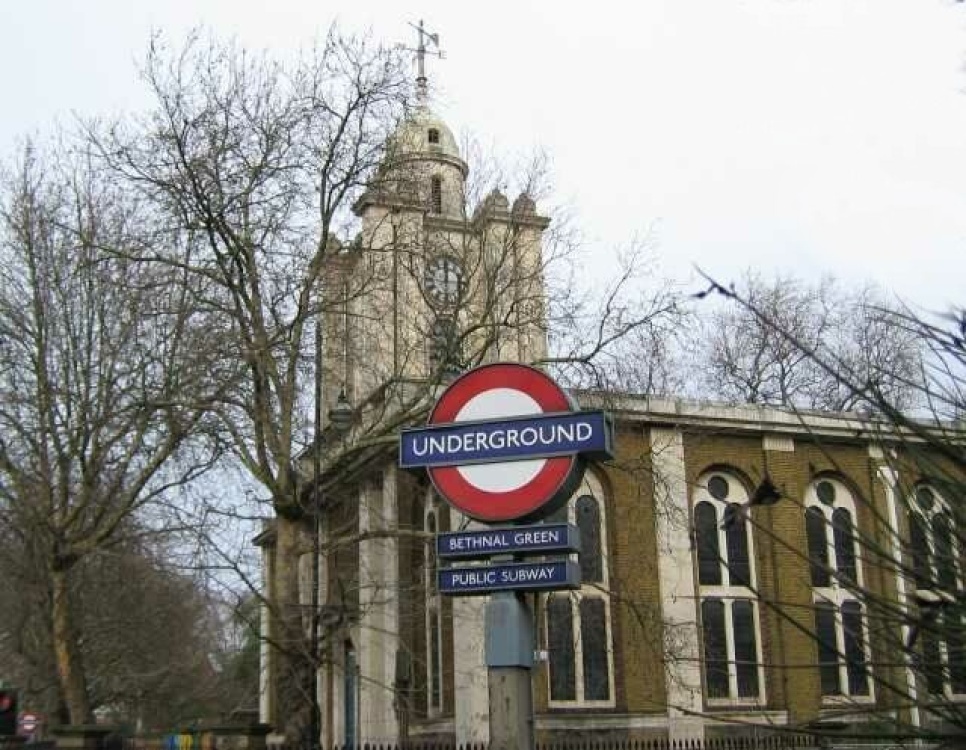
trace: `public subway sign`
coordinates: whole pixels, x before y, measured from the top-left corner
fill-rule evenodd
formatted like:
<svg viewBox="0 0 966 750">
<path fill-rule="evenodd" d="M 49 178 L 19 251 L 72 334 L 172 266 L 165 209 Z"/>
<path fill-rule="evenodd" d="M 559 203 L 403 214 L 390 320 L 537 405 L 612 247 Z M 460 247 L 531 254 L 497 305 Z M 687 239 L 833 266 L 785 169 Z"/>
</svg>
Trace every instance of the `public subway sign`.
<svg viewBox="0 0 966 750">
<path fill-rule="evenodd" d="M 403 431 L 400 441 L 399 466 L 408 469 L 425 468 L 440 495 L 459 511 L 472 518 L 489 523 L 534 519 L 551 512 L 574 492 L 582 479 L 586 459 L 602 459 L 611 456 L 612 425 L 604 411 L 578 411 L 564 390 L 542 371 L 517 363 L 500 363 L 481 366 L 462 375 L 444 391 L 430 414 L 427 426 Z"/>
<path fill-rule="evenodd" d="M 579 565 L 569 560 L 551 560 L 543 562 L 528 562 L 496 564 L 485 566 L 459 568 L 455 567 L 446 568 L 438 570 L 438 587 L 441 594 L 460 595 L 486 594 L 496 591 L 517 590 L 546 591 L 580 587 Z"/>
</svg>

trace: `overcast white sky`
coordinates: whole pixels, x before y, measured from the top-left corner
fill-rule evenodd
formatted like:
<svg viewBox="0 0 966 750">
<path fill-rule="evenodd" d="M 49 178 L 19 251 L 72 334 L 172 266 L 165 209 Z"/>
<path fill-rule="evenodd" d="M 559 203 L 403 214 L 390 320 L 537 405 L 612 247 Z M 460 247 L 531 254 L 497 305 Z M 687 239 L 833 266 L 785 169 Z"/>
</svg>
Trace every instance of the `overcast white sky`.
<svg viewBox="0 0 966 750">
<path fill-rule="evenodd" d="M 0 158 L 11 156 L 18 136 L 47 129 L 57 119 L 134 110 L 146 102 L 135 71 L 153 27 L 176 39 L 198 24 L 255 48 L 293 50 L 337 20 L 348 30 L 369 30 L 388 42 L 415 42 L 407 22 L 422 18 L 439 34 L 448 59 L 431 63 L 431 79 L 440 91 L 438 108 L 458 134 L 468 132 L 515 154 L 542 147 L 552 160 L 558 198 L 575 207 L 586 234 L 605 249 L 650 231 L 667 273 L 686 280 L 694 263 L 727 280 L 748 266 L 812 276 L 826 271 L 848 279 L 870 279 L 932 310 L 966 301 L 961 283 L 966 269 L 966 4 L 947 0 L 639 0 L 635 2 L 399 2 L 274 0 L 0 0 Z"/>
</svg>

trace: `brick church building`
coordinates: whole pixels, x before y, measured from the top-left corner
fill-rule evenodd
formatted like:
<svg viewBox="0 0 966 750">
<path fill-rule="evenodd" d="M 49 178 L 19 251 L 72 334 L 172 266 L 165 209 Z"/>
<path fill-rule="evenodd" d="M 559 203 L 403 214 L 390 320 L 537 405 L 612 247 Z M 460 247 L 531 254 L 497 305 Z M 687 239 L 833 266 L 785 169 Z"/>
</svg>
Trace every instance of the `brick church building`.
<svg viewBox="0 0 966 750">
<path fill-rule="evenodd" d="M 588 470 L 581 485 L 555 519 L 567 518 L 582 532 L 581 587 L 575 591 L 525 595 L 535 614 L 537 657 L 532 676 L 537 736 L 704 737 L 827 724 L 849 728 L 883 720 L 914 728 L 932 721 L 924 705 L 966 695 L 962 627 L 924 633 L 910 652 L 921 602 L 961 592 L 963 560 L 950 528 L 952 498 L 903 454 L 903 445 L 879 425 L 853 414 L 804 413 L 774 408 L 693 403 L 621 393 L 574 393 L 582 407 L 607 409 L 615 420 L 615 457 Z M 372 426 L 392 427 L 452 365 L 502 361 L 538 362 L 547 355 L 541 280 L 542 236 L 549 224 L 529 197 L 491 193 L 470 217 L 465 212 L 467 168 L 449 128 L 423 104 L 399 129 L 382 172 L 354 207 L 362 225 L 359 244 L 343 249 L 330 280 L 334 300 L 325 323 L 324 390 L 329 408 L 341 390 L 358 409 L 359 423 L 345 440 L 359 440 Z M 483 597 L 442 597 L 436 589 L 433 534 L 472 525 L 438 498 L 425 476 L 399 471 L 393 441 L 375 441 L 347 482 L 331 490 L 322 508 L 319 601 L 324 660 L 318 676 L 322 744 L 444 738 L 464 742 L 487 739 L 489 706 L 483 650 Z M 271 614 L 265 614 L 260 719 L 273 725 L 277 709 Z M 270 527 L 257 540 L 263 549 L 267 599 L 271 602 L 275 551 Z"/>
</svg>

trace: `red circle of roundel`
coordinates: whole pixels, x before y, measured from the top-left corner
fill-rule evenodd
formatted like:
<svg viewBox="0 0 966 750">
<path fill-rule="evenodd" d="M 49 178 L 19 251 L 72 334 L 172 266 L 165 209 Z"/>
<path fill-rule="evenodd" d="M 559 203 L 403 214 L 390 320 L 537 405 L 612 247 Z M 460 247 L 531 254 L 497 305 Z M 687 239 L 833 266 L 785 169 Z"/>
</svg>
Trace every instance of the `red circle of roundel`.
<svg viewBox="0 0 966 750">
<path fill-rule="evenodd" d="M 474 519 L 490 522 L 510 521 L 531 515 L 553 499 L 574 471 L 577 461 L 577 456 L 564 456 L 544 459 L 545 464 L 529 482 L 508 492 L 492 492 L 478 488 L 466 480 L 456 466 L 428 468 L 430 477 L 440 494 L 459 510 Z M 452 422 L 465 404 L 480 393 L 495 388 L 507 388 L 523 392 L 537 402 L 544 413 L 568 411 L 573 408 L 565 392 L 547 375 L 529 366 L 512 363 L 498 363 L 479 367 L 459 377 L 441 396 L 430 415 L 428 424 L 443 424 Z"/>
</svg>

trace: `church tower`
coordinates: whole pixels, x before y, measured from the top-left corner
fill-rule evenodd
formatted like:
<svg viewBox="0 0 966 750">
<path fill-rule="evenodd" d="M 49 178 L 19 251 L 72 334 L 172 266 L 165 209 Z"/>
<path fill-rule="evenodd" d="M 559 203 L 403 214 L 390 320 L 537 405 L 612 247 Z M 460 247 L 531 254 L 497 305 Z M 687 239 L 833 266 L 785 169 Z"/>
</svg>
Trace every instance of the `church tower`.
<svg viewBox="0 0 966 750">
<path fill-rule="evenodd" d="M 495 188 L 474 208 L 470 206 L 469 170 L 450 127 L 429 108 L 422 76 L 416 105 L 390 138 L 382 165 L 353 209 L 362 222 L 357 240 L 341 254 L 337 265 L 338 283 L 330 283 L 325 362 L 329 400 L 343 388 L 352 402 L 360 403 L 391 382 L 443 382 L 461 370 L 488 361 L 538 362 L 546 356 L 541 237 L 550 220 L 537 214 L 533 199 L 522 193 L 512 204 Z"/>
<path fill-rule="evenodd" d="M 465 369 L 494 360 L 539 363 L 547 355 L 541 235 L 549 223 L 526 194 L 512 203 L 496 188 L 471 207 L 470 171 L 451 129 L 429 106 L 424 69 L 426 33 L 419 27 L 417 102 L 390 137 L 382 163 L 353 208 L 361 226 L 355 240 L 332 254 L 325 285 L 323 384 L 326 414 L 342 392 L 356 408 L 358 432 L 380 435 L 382 449 L 374 449 L 325 512 L 325 549 L 339 551 L 323 553 L 320 598 L 324 611 L 349 613 L 326 635 L 330 658 L 321 675 L 323 742 L 394 742 L 405 736 L 410 716 L 438 717 L 460 741 L 485 740 L 487 703 L 480 602 L 453 603 L 450 616 L 461 625 L 443 637 L 438 593 L 433 611 L 434 576 L 413 590 L 413 565 L 431 567 L 421 533 L 415 543 L 404 532 L 424 529 L 431 512 L 455 528 L 463 520 L 445 512 L 427 484 L 397 471 L 394 445 L 384 438 L 412 419 L 409 407 L 431 403 L 439 386 Z M 455 705 L 406 709 L 400 682 L 421 680 L 430 692 L 450 673 L 462 699 Z M 411 664 L 413 639 L 423 638 L 422 655 Z M 413 597 L 425 603 L 415 615 Z"/>
</svg>

